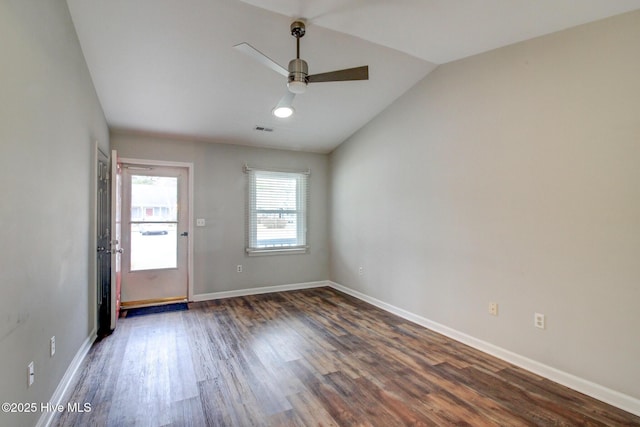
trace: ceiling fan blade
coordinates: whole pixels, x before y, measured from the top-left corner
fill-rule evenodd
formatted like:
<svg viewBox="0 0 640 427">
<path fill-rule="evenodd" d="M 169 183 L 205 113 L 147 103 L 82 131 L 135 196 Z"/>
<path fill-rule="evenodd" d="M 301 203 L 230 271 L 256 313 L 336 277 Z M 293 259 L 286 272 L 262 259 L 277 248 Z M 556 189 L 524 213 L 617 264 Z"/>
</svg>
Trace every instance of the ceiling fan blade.
<svg viewBox="0 0 640 427">
<path fill-rule="evenodd" d="M 289 73 L 288 70 L 281 66 L 271 59 L 247 43 L 241 43 L 232 47 L 234 47 L 237 50 L 246 54 L 254 59 L 259 62 L 275 71 L 283 76 L 287 77 Z"/>
<path fill-rule="evenodd" d="M 291 92 L 287 91 L 287 92 L 281 99 L 276 106 L 272 111 L 273 115 L 279 118 L 288 118 L 293 114 L 294 110 L 292 106 L 293 100 L 295 98 L 295 94 Z"/>
<path fill-rule="evenodd" d="M 318 74 L 308 76 L 309 83 L 324 82 L 341 81 L 364 80 L 368 80 L 368 66 L 362 66 L 353 68 L 340 70 Z"/>
<path fill-rule="evenodd" d="M 285 94 L 278 103 L 276 107 L 276 108 L 281 107 L 292 107 L 293 99 L 294 99 L 296 94 L 291 92 L 287 90 Z"/>
</svg>

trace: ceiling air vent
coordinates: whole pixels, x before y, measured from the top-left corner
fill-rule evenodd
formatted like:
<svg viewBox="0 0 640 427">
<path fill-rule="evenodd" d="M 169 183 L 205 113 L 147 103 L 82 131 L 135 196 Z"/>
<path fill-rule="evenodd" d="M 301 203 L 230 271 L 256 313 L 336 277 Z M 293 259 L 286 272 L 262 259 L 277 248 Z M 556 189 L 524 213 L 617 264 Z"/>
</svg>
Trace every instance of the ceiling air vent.
<svg viewBox="0 0 640 427">
<path fill-rule="evenodd" d="M 273 132 L 273 128 L 269 128 L 261 126 L 255 126 L 254 130 L 264 132 Z"/>
</svg>

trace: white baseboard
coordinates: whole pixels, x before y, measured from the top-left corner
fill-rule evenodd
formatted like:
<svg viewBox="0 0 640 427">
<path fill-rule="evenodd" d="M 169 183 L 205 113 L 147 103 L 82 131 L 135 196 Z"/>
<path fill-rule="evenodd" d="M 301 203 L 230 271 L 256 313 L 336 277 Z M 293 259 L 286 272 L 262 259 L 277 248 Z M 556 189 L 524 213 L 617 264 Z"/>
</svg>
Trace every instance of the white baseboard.
<svg viewBox="0 0 640 427">
<path fill-rule="evenodd" d="M 541 376 L 628 412 L 640 416 L 640 400 L 630 396 L 549 366 L 471 336 L 451 328 L 369 296 L 360 292 L 334 282 L 329 281 L 328 285 L 333 288 L 417 324 L 484 352 Z"/>
<path fill-rule="evenodd" d="M 318 281 L 316 282 L 309 282 L 296 284 L 280 285 L 261 287 L 240 290 L 232 291 L 225 291 L 194 295 L 192 299 L 193 302 L 213 300 L 227 298 L 278 292 L 307 289 L 330 286 L 329 281 Z"/>
<path fill-rule="evenodd" d="M 49 401 L 52 405 L 56 406 L 65 404 L 66 399 L 69 388 L 74 382 L 78 370 L 82 364 L 97 336 L 97 332 L 95 328 L 85 340 L 71 362 L 65 373 Z M 58 413 L 57 411 L 43 411 L 35 427 L 48 427 Z"/>
</svg>

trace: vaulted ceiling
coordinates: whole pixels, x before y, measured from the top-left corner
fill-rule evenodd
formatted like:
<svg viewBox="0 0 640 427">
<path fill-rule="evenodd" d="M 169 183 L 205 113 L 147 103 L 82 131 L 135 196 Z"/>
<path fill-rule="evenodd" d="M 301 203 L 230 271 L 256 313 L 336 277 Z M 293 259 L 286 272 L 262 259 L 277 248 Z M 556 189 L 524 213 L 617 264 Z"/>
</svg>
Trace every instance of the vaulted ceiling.
<svg viewBox="0 0 640 427">
<path fill-rule="evenodd" d="M 66 0 L 107 121 L 112 129 L 174 136 L 218 142 L 320 152 L 329 152 L 369 121 L 440 64 L 567 28 L 640 8 L 639 0 L 253 0 Z M 270 113 L 286 92 L 286 79 L 232 47 L 246 41 L 284 67 L 296 56 L 295 41 L 288 28 L 294 18 L 305 18 L 307 33 L 301 40 L 301 57 L 308 62 L 311 74 L 369 64 L 369 81 L 311 83 L 306 93 L 296 96 L 294 101 L 295 115 L 287 119 L 277 119 Z M 256 131 L 256 127 L 269 128 L 272 132 Z"/>
</svg>

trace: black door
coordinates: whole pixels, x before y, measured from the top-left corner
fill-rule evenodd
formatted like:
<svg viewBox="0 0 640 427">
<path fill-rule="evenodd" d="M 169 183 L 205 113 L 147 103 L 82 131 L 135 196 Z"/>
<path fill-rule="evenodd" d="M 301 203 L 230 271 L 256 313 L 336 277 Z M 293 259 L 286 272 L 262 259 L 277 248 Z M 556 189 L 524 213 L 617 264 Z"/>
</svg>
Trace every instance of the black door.
<svg viewBox="0 0 640 427">
<path fill-rule="evenodd" d="M 110 296 L 111 284 L 111 234 L 110 229 L 111 225 L 110 190 L 110 171 L 109 160 L 100 150 L 98 156 L 97 174 L 98 180 L 97 187 L 97 285 L 98 337 L 102 337 L 111 333 L 110 320 L 110 311 L 111 300 Z"/>
</svg>

